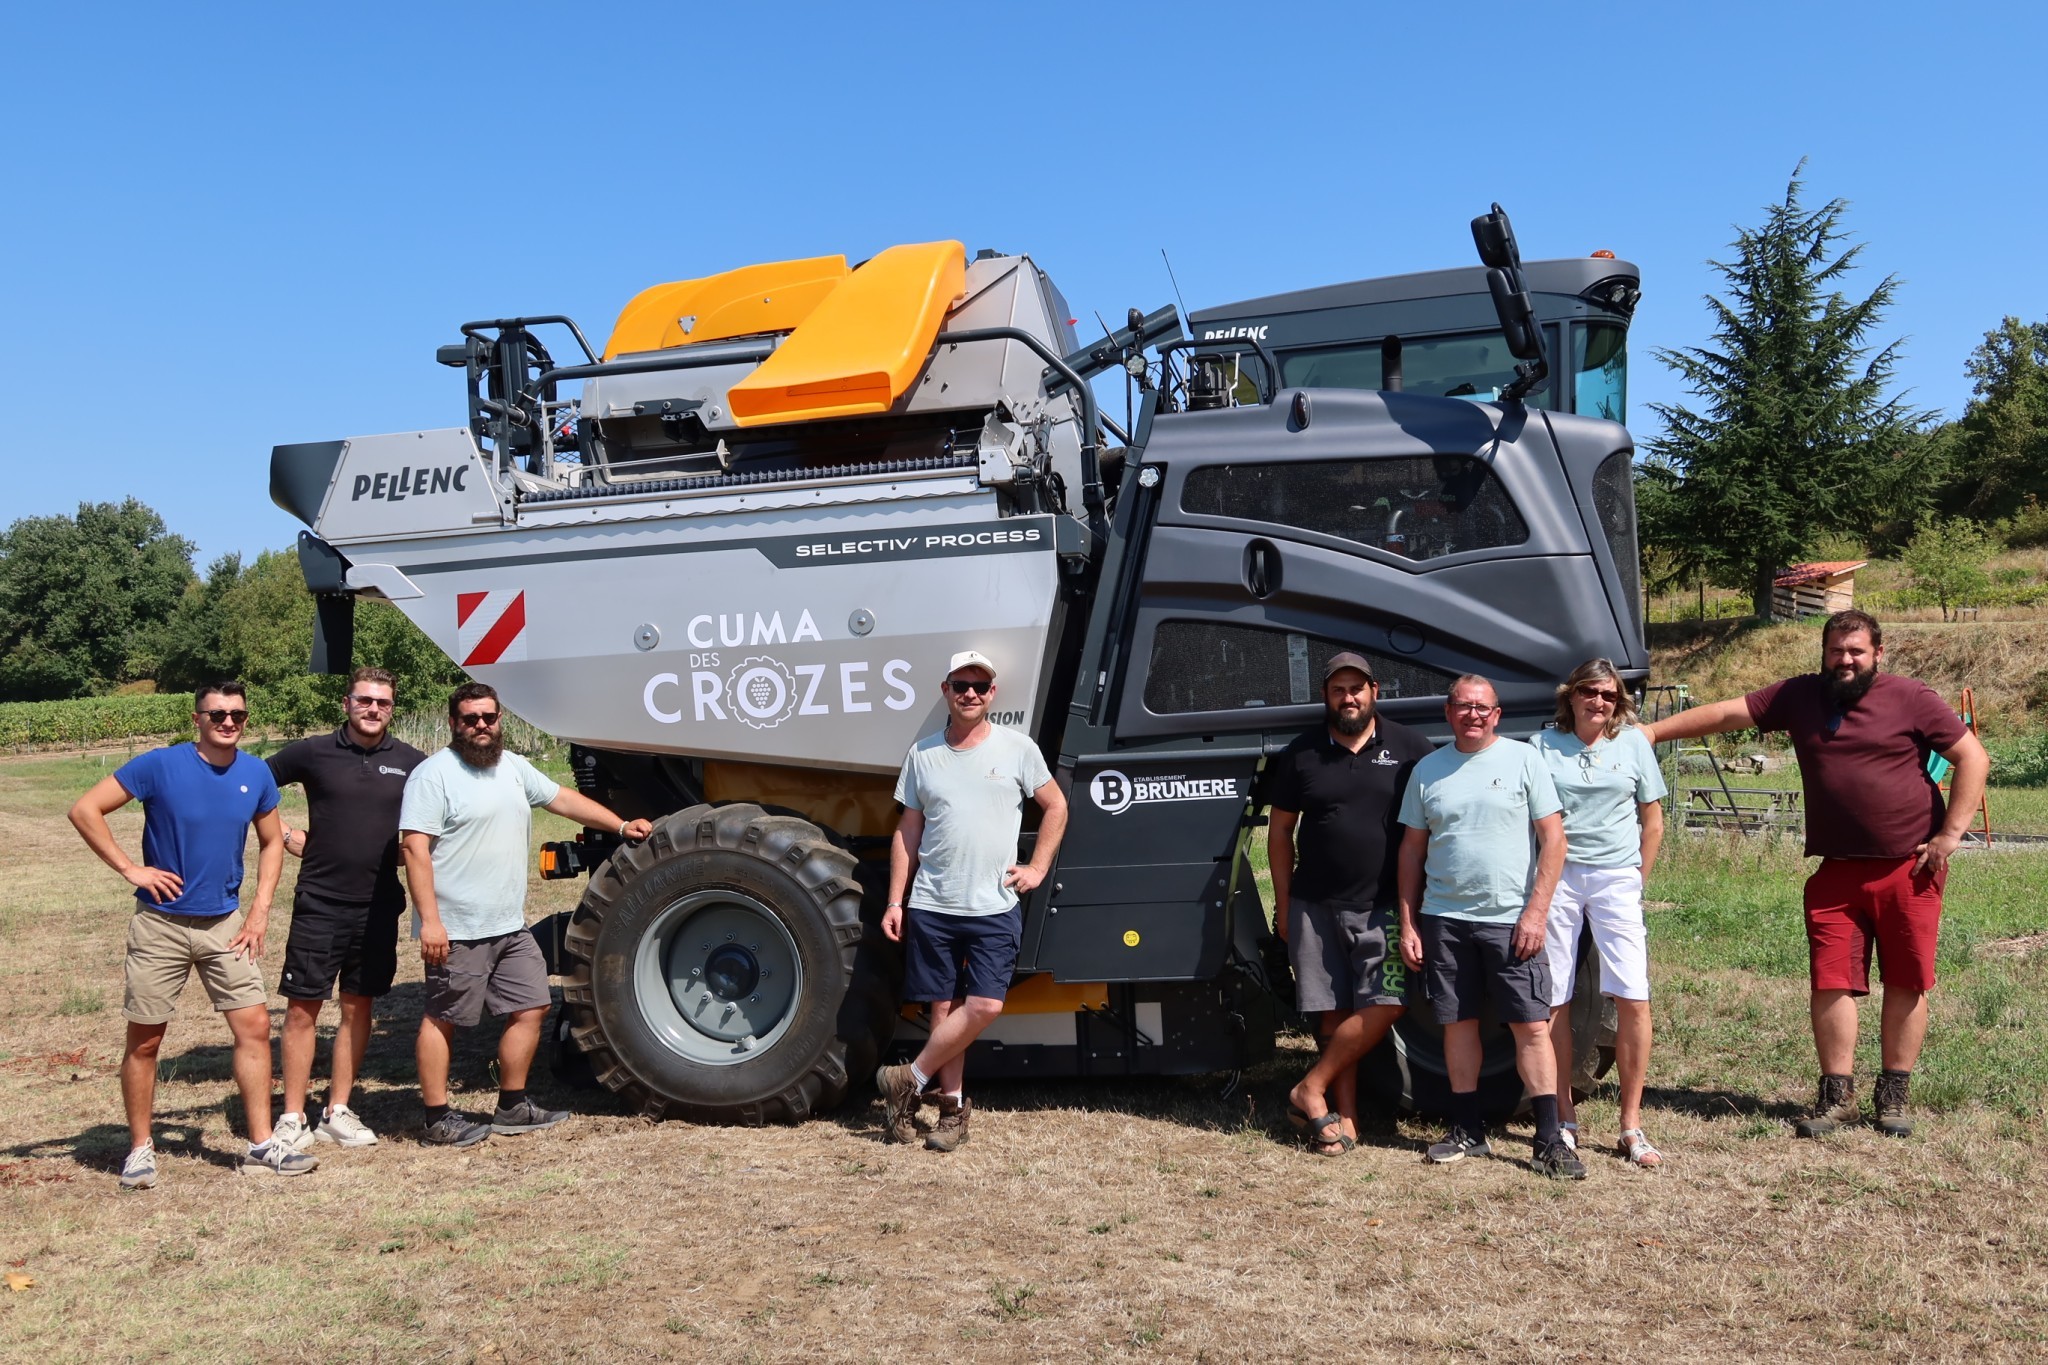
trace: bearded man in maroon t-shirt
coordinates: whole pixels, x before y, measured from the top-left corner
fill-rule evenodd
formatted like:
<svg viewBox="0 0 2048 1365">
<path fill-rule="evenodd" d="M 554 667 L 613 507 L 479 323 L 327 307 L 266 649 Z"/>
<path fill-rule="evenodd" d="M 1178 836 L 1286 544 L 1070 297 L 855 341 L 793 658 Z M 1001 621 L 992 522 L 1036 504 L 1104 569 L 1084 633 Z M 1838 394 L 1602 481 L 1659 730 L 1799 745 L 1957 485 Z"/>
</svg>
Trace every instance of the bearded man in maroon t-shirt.
<svg viewBox="0 0 2048 1365">
<path fill-rule="evenodd" d="M 1823 671 L 1787 679 L 1740 698 L 1690 709 L 1641 729 L 1646 738 L 1661 742 L 1749 728 L 1788 732 L 1800 766 L 1806 812 L 1806 854 L 1823 860 L 1805 885 L 1804 906 L 1810 948 L 1812 1026 L 1821 1069 L 1818 1103 L 1794 1125 L 1801 1137 L 1821 1137 L 1858 1118 L 1852 1068 L 1858 1021 L 1856 998 L 1869 994 L 1869 967 L 1874 944 L 1883 980 L 1881 1067 L 1874 1099 L 1874 1124 L 1883 1134 L 1905 1137 L 1913 1131 L 1907 1109 L 1910 1075 L 1924 1039 L 1947 865 L 1982 798 L 1990 762 L 1983 747 L 1938 695 L 1920 681 L 1877 672 L 1884 655 L 1881 626 L 1868 614 L 1853 610 L 1834 614 L 1823 629 Z M 1940 753 L 1955 769 L 1948 805 L 1928 771 L 1929 753 Z"/>
</svg>

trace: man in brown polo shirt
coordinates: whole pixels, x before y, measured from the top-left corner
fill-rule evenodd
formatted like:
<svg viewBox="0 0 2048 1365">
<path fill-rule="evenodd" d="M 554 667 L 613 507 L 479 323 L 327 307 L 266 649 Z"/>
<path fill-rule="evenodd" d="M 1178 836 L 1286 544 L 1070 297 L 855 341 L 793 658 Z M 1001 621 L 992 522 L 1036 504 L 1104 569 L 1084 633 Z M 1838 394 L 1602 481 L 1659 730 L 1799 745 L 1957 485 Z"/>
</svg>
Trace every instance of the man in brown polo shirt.
<svg viewBox="0 0 2048 1365">
<path fill-rule="evenodd" d="M 1982 797 L 1989 768 L 1988 754 L 1948 706 L 1921 681 L 1877 672 L 1884 654 L 1881 626 L 1863 611 L 1832 615 L 1823 630 L 1823 671 L 1791 678 L 1738 698 L 1682 712 L 1641 730 L 1653 743 L 1750 728 L 1788 733 L 1799 762 L 1806 814 L 1806 854 L 1823 859 L 1804 887 L 1805 915 L 1810 948 L 1812 1026 L 1821 1069 L 1818 1103 L 1794 1125 L 1801 1137 L 1821 1137 L 1857 1119 L 1852 1066 L 1858 1027 L 1856 999 L 1869 993 L 1869 966 L 1874 946 L 1884 982 L 1880 1073 L 1874 1098 L 1875 1124 L 1882 1133 L 1904 1137 L 1913 1131 L 1907 1108 L 1910 1076 L 1925 1036 L 1947 864 Z M 1939 753 L 1956 768 L 1948 805 L 1928 771 L 1929 753 Z"/>
</svg>

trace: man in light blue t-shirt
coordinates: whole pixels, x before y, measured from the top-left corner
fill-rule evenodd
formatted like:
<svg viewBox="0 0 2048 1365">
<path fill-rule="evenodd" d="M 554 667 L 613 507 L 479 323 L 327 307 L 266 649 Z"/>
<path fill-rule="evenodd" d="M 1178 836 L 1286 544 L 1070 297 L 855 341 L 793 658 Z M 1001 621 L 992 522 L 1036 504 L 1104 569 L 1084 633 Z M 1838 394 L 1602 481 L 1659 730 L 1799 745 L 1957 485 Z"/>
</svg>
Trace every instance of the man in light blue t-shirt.
<svg viewBox="0 0 2048 1365">
<path fill-rule="evenodd" d="M 1479 1022 L 1481 1005 L 1489 997 L 1515 1037 L 1517 1065 L 1537 1121 L 1532 1165 L 1541 1174 L 1580 1180 L 1586 1173 L 1574 1150 L 1562 1140 L 1557 1107 L 1555 1063 L 1549 1036 L 1549 970 L 1543 953 L 1551 899 L 1565 859 L 1566 839 L 1555 785 L 1531 746 L 1497 735 L 1500 710 L 1494 685 L 1481 676 L 1467 675 L 1454 682 L 1445 709 L 1455 743 L 1417 762 L 1398 817 L 1405 830 L 1398 860 L 1402 953 L 1411 970 L 1423 971 L 1426 992 L 1444 1029 L 1444 1047 L 1452 1094 L 1451 1130 L 1426 1153 L 1431 1162 L 1448 1163 L 1488 1152 L 1478 1090 L 1483 1053 Z"/>
<path fill-rule="evenodd" d="M 942 691 L 950 718 L 945 730 L 916 742 L 907 755 L 894 796 L 905 807 L 892 843 L 889 895 L 881 927 L 888 938 L 906 943 L 905 999 L 930 1002 L 932 1030 L 916 1060 L 879 1069 L 875 1081 L 887 1108 L 885 1127 L 889 1140 L 908 1143 L 916 1137 L 915 1116 L 926 1088 L 937 1084 L 940 1116 L 925 1146 L 950 1152 L 966 1141 L 969 1104 L 963 1093 L 965 1051 L 1000 1014 L 1021 945 L 1022 897 L 1038 886 L 1052 866 L 1066 824 L 1067 804 L 1036 745 L 1025 735 L 989 722 L 997 671 L 988 657 L 969 649 L 953 656 Z M 1017 862 L 1024 799 L 1036 800 L 1042 815 L 1030 861 Z"/>
<path fill-rule="evenodd" d="M 526 1082 L 550 1000 L 545 961 L 525 922 L 526 870 L 534 806 L 636 842 L 652 833 L 648 820 L 625 821 L 604 806 L 545 777 L 521 756 L 503 750 L 500 726 L 503 712 L 494 688 L 472 682 L 456 688 L 449 699 L 451 745 L 415 766 L 406 783 L 399 818 L 402 851 L 425 971 L 426 1003 L 415 1052 L 426 1119 L 424 1142 L 467 1147 L 493 1134 L 526 1133 L 560 1123 L 568 1114 L 542 1108 L 527 1097 Z M 499 1044 L 499 1102 L 491 1123 L 472 1120 L 450 1108 L 446 1091 L 454 1030 L 478 1024 L 485 1010 L 508 1019 Z"/>
</svg>

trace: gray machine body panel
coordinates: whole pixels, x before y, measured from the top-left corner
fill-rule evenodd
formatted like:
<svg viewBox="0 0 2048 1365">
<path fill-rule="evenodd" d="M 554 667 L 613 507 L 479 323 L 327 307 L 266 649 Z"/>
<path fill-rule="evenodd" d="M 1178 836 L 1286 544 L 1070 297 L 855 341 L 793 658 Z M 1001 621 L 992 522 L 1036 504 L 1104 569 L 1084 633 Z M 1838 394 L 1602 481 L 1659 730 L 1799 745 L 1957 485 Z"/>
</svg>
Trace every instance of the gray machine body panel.
<svg viewBox="0 0 2048 1365">
<path fill-rule="evenodd" d="M 384 593 L 459 664 L 498 689 L 508 708 L 547 732 L 590 746 L 867 772 L 895 772 L 911 742 L 943 721 L 938 686 L 952 652 L 975 647 L 1002 665 L 998 721 L 1029 732 L 1042 714 L 1046 654 L 1056 602 L 1055 517 L 998 517 L 992 493 L 971 490 L 906 500 L 746 510 L 740 515 L 701 513 L 678 498 L 664 514 L 630 502 L 602 521 L 587 509 L 544 507 L 541 526 L 516 525 L 487 533 L 349 542 L 352 585 L 407 584 L 417 596 Z M 489 629 L 517 609 L 525 624 L 508 639 L 487 643 Z"/>
</svg>

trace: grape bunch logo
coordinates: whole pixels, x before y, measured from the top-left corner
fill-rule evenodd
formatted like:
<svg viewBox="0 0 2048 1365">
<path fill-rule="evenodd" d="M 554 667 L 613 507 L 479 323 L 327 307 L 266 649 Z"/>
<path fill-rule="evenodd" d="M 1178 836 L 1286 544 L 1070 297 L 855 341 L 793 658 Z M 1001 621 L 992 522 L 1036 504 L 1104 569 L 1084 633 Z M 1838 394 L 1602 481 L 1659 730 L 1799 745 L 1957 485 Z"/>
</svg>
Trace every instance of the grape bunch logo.
<svg viewBox="0 0 2048 1365">
<path fill-rule="evenodd" d="M 736 718 L 754 729 L 769 729 L 778 726 L 794 712 L 797 702 L 795 679 L 783 664 L 770 656 L 749 656 L 734 667 L 728 677 L 725 695 Z"/>
</svg>

